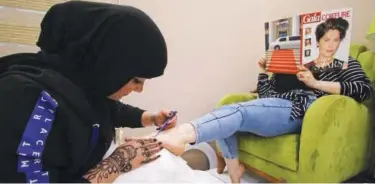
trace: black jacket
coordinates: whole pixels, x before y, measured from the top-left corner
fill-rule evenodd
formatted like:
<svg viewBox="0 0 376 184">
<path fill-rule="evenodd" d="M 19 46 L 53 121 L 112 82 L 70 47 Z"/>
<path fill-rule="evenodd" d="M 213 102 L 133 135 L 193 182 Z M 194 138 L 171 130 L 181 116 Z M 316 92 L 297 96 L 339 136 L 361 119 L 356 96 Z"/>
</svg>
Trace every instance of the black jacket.
<svg viewBox="0 0 376 184">
<path fill-rule="evenodd" d="M 17 172 L 17 168 L 18 156 L 16 152 L 27 123 L 34 108 L 41 91 L 46 90 L 59 104 L 51 131 L 48 136 L 44 149 L 42 157 L 42 164 L 45 170 L 49 172 L 49 182 L 85 182 L 86 180 L 82 178 L 83 174 L 100 162 L 102 158 L 108 149 L 112 140 L 107 138 L 102 130 L 98 141 L 93 150 L 89 153 L 91 149 L 90 141 L 94 124 L 98 123 L 102 124 L 106 123 L 110 124 L 112 129 L 116 127 L 140 127 L 143 110 L 118 102 L 108 101 L 109 107 L 101 112 L 93 110 L 87 100 L 85 95 L 81 89 L 76 86 L 68 79 L 51 69 L 34 66 L 28 66 L 21 63 L 34 62 L 37 58 L 35 54 L 17 54 L 0 58 L 0 63 L 20 63 L 20 65 L 13 65 L 0 73 L 0 158 L 2 158 L 2 165 L 0 168 L 0 182 L 26 182 L 25 174 Z"/>
</svg>

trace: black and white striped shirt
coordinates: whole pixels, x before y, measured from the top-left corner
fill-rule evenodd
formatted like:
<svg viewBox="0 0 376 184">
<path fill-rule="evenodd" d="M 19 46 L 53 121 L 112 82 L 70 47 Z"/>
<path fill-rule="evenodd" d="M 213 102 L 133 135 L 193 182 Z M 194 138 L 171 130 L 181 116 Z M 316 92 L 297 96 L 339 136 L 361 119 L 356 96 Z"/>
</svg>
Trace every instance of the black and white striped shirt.
<svg viewBox="0 0 376 184">
<path fill-rule="evenodd" d="M 340 91 L 340 95 L 343 95 L 351 97 L 359 102 L 361 102 L 369 98 L 373 92 L 373 88 L 369 79 L 365 74 L 359 62 L 350 57 L 349 58 L 348 65 L 348 69 L 339 70 L 323 71 L 319 73 L 315 74 L 315 79 L 323 81 L 328 81 L 339 82 L 341 87 Z M 273 74 L 270 80 L 268 74 L 259 74 L 258 81 L 258 92 L 260 98 L 280 98 L 290 100 L 293 102 L 292 111 L 290 117 L 293 119 L 299 118 L 303 118 L 305 113 L 307 109 L 307 104 L 309 99 L 308 95 L 303 94 L 290 91 L 289 92 L 279 93 L 274 90 L 276 81 Z M 329 94 L 320 90 L 313 89 L 312 91 L 314 95 L 318 98 L 324 96 Z M 328 68 L 332 68 L 339 65 L 343 65 L 343 61 L 335 60 L 327 66 Z"/>
</svg>

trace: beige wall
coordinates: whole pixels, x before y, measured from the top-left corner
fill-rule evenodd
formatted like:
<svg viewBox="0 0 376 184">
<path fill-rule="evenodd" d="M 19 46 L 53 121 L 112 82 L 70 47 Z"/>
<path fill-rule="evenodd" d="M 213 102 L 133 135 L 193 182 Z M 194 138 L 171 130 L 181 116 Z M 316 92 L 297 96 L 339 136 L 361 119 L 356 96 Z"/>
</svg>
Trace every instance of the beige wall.
<svg viewBox="0 0 376 184">
<path fill-rule="evenodd" d="M 246 92 L 256 86 L 257 66 L 256 61 L 264 53 L 264 22 L 290 16 L 301 13 L 326 9 L 349 7 L 354 7 L 354 15 L 352 39 L 354 42 L 367 43 L 364 37 L 375 11 L 374 6 L 374 0 L 316 0 L 312 1 L 304 0 L 223 0 L 159 0 L 155 1 L 145 0 L 120 0 L 121 4 L 133 5 L 147 12 L 159 25 L 167 40 L 169 52 L 169 63 L 165 75 L 160 78 L 149 81 L 146 86 L 143 94 L 135 94 L 125 98 L 124 101 L 149 109 L 154 110 L 165 107 L 178 109 L 180 122 L 186 122 L 202 115 L 212 109 L 221 97 L 229 93 Z"/>
<path fill-rule="evenodd" d="M 152 110 L 157 110 L 161 108 L 173 108 L 178 110 L 180 123 L 191 120 L 212 110 L 220 98 L 229 93 L 246 92 L 255 87 L 257 69 L 256 60 L 263 55 L 264 43 L 264 22 L 294 15 L 300 13 L 335 8 L 354 7 L 354 15 L 352 41 L 366 43 L 364 36 L 375 10 L 374 5 L 374 0 L 317 0 L 313 1 L 289 0 L 101 0 L 105 2 L 133 5 L 145 11 L 155 20 L 166 37 L 169 51 L 169 63 L 164 76 L 147 82 L 144 93 L 132 95 L 123 99 L 124 102 Z M 0 0 L 0 42 L 0 55 L 24 51 L 37 51 L 36 47 L 32 45 L 37 38 L 40 22 L 45 10 L 49 5 L 64 0 L 35 0 L 31 1 L 19 0 Z"/>
<path fill-rule="evenodd" d="M 0 56 L 6 55 L 19 52 L 37 52 L 39 49 L 35 44 L 38 38 L 40 29 L 40 23 L 47 10 L 53 5 L 57 3 L 68 1 L 69 0 L 0 0 Z M 102 2 L 113 3 L 118 4 L 118 0 L 89 0 L 92 1 L 97 1 Z"/>
</svg>

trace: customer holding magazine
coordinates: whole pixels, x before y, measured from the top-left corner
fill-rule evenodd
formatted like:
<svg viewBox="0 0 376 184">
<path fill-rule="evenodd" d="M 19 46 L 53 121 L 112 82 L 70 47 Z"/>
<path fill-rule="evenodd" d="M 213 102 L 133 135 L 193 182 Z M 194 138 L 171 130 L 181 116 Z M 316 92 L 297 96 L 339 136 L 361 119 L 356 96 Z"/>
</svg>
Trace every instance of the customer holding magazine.
<svg viewBox="0 0 376 184">
<path fill-rule="evenodd" d="M 223 106 L 203 116 L 164 132 L 157 137 L 158 141 L 161 141 L 163 146 L 178 156 L 183 153 L 185 144 L 197 144 L 210 141 L 217 140 L 227 165 L 232 183 L 239 183 L 244 171 L 244 166 L 239 162 L 237 140 L 235 134 L 237 132 L 247 132 L 266 137 L 270 137 L 293 133 L 299 133 L 301 130 L 304 114 L 311 104 L 318 98 L 331 94 L 337 94 L 350 97 L 359 102 L 361 102 L 369 98 L 373 92 L 373 89 L 368 78 L 367 78 L 358 61 L 349 58 L 348 65 L 348 69 L 344 70 L 328 71 L 324 71 L 313 74 L 310 70 L 303 66 L 297 74 L 297 80 L 302 81 L 311 93 L 306 90 L 289 90 L 282 92 L 279 88 L 277 75 L 273 74 L 270 80 L 265 68 L 266 60 L 262 57 L 259 62 L 261 72 L 258 77 L 258 85 L 259 99 Z M 331 62 L 321 63 L 315 61 L 314 65 L 323 68 L 331 68 L 335 66 Z M 335 28 L 331 27 L 326 27 L 324 31 L 323 38 Z M 339 40 L 341 36 L 338 30 L 335 35 Z"/>
</svg>

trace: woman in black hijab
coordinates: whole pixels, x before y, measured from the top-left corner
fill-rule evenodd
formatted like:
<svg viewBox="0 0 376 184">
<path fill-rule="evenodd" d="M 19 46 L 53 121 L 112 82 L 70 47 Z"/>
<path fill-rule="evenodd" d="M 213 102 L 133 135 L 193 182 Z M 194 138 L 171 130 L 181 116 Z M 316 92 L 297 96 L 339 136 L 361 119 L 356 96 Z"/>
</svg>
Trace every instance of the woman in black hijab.
<svg viewBox="0 0 376 184">
<path fill-rule="evenodd" d="M 161 146 L 155 139 L 128 140 L 117 148 L 108 158 L 101 160 L 113 140 L 116 127 L 160 126 L 169 115 L 169 111 L 164 111 L 154 114 L 119 102 L 120 98 L 133 91 L 141 92 L 145 80 L 163 75 L 167 62 L 167 50 L 165 41 L 160 31 L 153 21 L 143 12 L 132 7 L 108 4 L 77 1 L 72 1 L 55 5 L 46 13 L 41 25 L 41 32 L 37 44 L 42 50 L 38 53 L 23 53 L 0 57 L 0 153 L 2 160 L 0 172 L 0 182 L 82 182 L 112 182 L 122 173 L 135 169 L 141 165 L 157 159 Z M 169 125 L 174 126 L 176 119 Z"/>
</svg>

